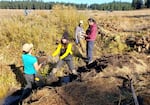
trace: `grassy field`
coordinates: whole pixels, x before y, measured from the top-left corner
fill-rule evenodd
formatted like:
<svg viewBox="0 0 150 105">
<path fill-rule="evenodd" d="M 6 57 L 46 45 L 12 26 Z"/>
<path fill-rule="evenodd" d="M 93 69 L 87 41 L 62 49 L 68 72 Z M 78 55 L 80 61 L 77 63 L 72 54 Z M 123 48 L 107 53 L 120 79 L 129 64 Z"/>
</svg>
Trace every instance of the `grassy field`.
<svg viewBox="0 0 150 105">
<path fill-rule="evenodd" d="M 93 17 L 96 19 L 99 29 L 100 34 L 97 38 L 96 44 L 95 46 L 94 57 L 97 58 L 104 54 L 108 54 L 109 53 L 114 54 L 119 53 L 123 53 L 129 49 L 125 43 L 125 37 L 132 35 L 150 35 L 150 31 L 149 29 L 145 31 L 141 30 L 141 27 L 146 27 L 150 26 L 150 10 L 128 11 L 115 11 L 111 12 L 105 11 L 90 11 L 92 10 L 79 11 L 72 7 L 56 6 L 51 11 L 41 10 L 31 10 L 30 14 L 27 16 L 24 15 L 24 10 L 0 10 L 0 85 L 0 90 L 3 90 L 0 94 L 0 98 L 6 95 L 12 88 L 16 88 L 20 87 L 20 83 L 17 82 L 15 74 L 12 72 L 9 65 L 14 63 L 18 67 L 22 65 L 21 58 L 21 53 L 22 55 L 21 49 L 22 45 L 27 42 L 33 42 L 35 50 L 33 55 L 36 55 L 39 50 L 45 51 L 50 56 L 52 52 L 56 48 L 55 41 L 60 39 L 64 29 L 67 28 L 70 34 L 70 38 L 73 39 L 75 26 L 78 25 L 78 22 L 81 18 L 84 22 L 84 29 L 88 28 L 87 24 L 87 20 L 89 17 Z M 109 37 L 103 38 L 102 40 L 100 36 L 102 33 Z M 115 36 L 116 41 L 114 42 L 109 39 Z M 75 60 L 76 66 L 80 64 Z M 140 32 L 137 32 L 138 29 Z"/>
<path fill-rule="evenodd" d="M 24 10 L 0 10 L 0 58 L 1 62 L 0 63 L 1 67 L 0 74 L 0 82 L 1 84 L 0 89 L 4 91 L 0 94 L 0 97 L 7 93 L 7 92 L 10 88 L 16 86 L 20 86 L 18 85 L 20 84 L 15 81 L 15 76 L 11 70 L 8 65 L 13 64 L 15 64 L 17 68 L 18 67 L 22 65 L 21 58 L 22 50 L 21 52 L 22 46 L 23 44 L 28 42 L 34 44 L 34 49 L 37 49 L 33 52 L 35 56 L 36 54 L 37 56 L 38 51 L 44 51 L 49 55 L 51 55 L 54 50 L 55 50 L 56 46 L 55 44 L 56 40 L 60 40 L 61 37 L 64 30 L 68 28 L 68 30 L 70 34 L 70 39 L 72 39 L 74 31 L 75 26 L 77 25 L 79 20 L 82 19 L 86 21 L 88 17 L 87 17 L 84 12 L 80 13 L 74 8 L 73 7 L 55 6 L 54 8 L 53 6 L 53 11 L 43 11 L 37 10 L 33 11 L 33 9 L 28 16 L 24 16 Z"/>
</svg>

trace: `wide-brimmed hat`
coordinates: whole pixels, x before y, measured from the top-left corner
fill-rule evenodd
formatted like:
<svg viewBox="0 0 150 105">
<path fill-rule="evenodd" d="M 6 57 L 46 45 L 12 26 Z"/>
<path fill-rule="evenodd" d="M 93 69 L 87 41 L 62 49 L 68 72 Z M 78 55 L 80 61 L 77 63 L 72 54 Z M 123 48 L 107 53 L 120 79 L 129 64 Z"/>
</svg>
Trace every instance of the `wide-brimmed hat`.
<svg viewBox="0 0 150 105">
<path fill-rule="evenodd" d="M 33 44 L 25 43 L 23 46 L 22 50 L 26 52 L 28 52 L 33 48 Z"/>
</svg>

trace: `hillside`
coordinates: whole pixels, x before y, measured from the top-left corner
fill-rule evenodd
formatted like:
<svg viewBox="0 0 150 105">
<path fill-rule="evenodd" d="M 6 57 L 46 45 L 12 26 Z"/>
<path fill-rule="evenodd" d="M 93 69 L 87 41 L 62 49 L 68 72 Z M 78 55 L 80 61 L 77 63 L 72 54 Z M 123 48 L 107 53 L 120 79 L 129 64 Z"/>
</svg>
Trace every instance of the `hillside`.
<svg viewBox="0 0 150 105">
<path fill-rule="evenodd" d="M 95 46 L 94 55 L 95 60 L 91 65 L 85 66 L 85 63 L 81 60 L 74 59 L 75 64 L 77 69 L 81 74 L 80 81 L 74 81 L 62 86 L 55 87 L 47 86 L 34 92 L 31 96 L 24 101 L 24 104 L 39 105 L 134 105 L 134 101 L 132 96 L 130 80 L 132 79 L 132 83 L 139 100 L 140 105 L 150 105 L 149 97 L 150 99 L 150 85 L 149 81 L 150 75 L 150 71 L 149 66 L 150 62 L 149 53 L 150 47 L 145 47 L 149 45 L 150 31 L 150 10 L 130 11 L 116 11 L 112 12 L 102 11 L 78 11 L 75 9 L 70 7 L 66 7 L 61 10 L 60 11 L 60 7 L 56 7 L 51 11 L 32 11 L 28 16 L 24 16 L 23 10 L 0 10 L 0 33 L 0 60 L 3 62 L 0 62 L 1 69 L 0 76 L 0 80 L 2 93 L 0 95 L 1 97 L 6 96 L 7 93 L 11 93 L 20 88 L 22 84 L 19 83 L 24 80 L 21 78 L 16 76 L 15 74 L 20 75 L 22 74 L 21 52 L 21 48 L 22 44 L 26 42 L 30 42 L 34 43 L 36 50 L 34 54 L 36 55 L 38 51 L 45 51 L 47 55 L 50 55 L 55 48 L 55 40 L 60 39 L 64 27 L 68 25 L 70 36 L 72 39 L 74 28 L 80 19 L 84 20 L 85 24 L 84 28 L 87 29 L 87 22 L 88 17 L 94 17 L 96 20 L 99 28 L 99 32 Z M 127 38 L 131 42 L 131 38 L 135 38 L 135 42 L 132 46 L 132 43 L 127 44 Z M 13 71 L 12 64 L 15 64 L 15 68 L 16 72 Z M 48 69 L 52 68 L 51 61 L 49 63 Z M 137 42 L 141 40 L 146 41 L 141 44 Z M 143 38 L 147 38 L 146 40 Z"/>
</svg>

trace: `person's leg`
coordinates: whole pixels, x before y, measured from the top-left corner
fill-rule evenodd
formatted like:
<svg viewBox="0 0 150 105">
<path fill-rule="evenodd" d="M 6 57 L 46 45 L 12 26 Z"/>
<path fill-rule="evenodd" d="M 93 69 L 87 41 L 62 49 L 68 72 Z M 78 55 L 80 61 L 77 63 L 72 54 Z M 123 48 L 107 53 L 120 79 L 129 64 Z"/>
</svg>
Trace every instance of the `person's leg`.
<svg viewBox="0 0 150 105">
<path fill-rule="evenodd" d="M 88 59 L 88 44 L 89 42 L 87 40 L 86 45 L 86 55 Z"/>
<path fill-rule="evenodd" d="M 81 48 L 80 43 L 77 45 L 76 45 L 75 49 L 73 51 L 75 57 L 82 58 L 83 57 L 82 53 L 82 49 Z"/>
<path fill-rule="evenodd" d="M 70 69 L 72 73 L 76 75 L 77 75 L 77 72 L 74 67 L 72 58 L 69 59 L 71 60 L 66 60 L 66 62 L 69 68 L 69 71 Z"/>
<path fill-rule="evenodd" d="M 57 71 L 59 67 L 60 68 L 64 63 L 64 60 L 59 60 L 55 68 L 53 68 L 52 72 L 54 75 Z"/>
<path fill-rule="evenodd" d="M 31 88 L 32 90 L 32 83 L 34 83 L 34 76 L 33 75 L 29 75 L 25 74 L 25 78 L 27 83 L 25 87 L 25 90 L 27 88 Z"/>
<path fill-rule="evenodd" d="M 23 90 L 22 94 L 20 98 L 20 102 L 21 101 L 28 96 L 25 96 L 29 94 L 30 94 L 32 89 L 32 83 L 34 83 L 34 76 L 33 75 L 29 75 L 25 74 L 24 76 L 25 76 L 26 83 L 27 83 L 24 89 Z"/>
<path fill-rule="evenodd" d="M 63 65 L 64 61 L 65 60 L 59 60 L 55 67 L 54 67 L 47 77 L 46 83 L 49 84 L 53 83 L 54 82 L 58 81 L 58 77 L 56 75 L 58 69 Z"/>
<path fill-rule="evenodd" d="M 88 41 L 87 44 L 87 51 L 88 63 L 92 62 L 93 58 L 93 51 L 94 45 L 94 41 Z"/>
<path fill-rule="evenodd" d="M 79 47 L 82 57 L 80 57 L 84 59 L 86 56 L 86 43 L 84 39 L 80 39 Z"/>
<path fill-rule="evenodd" d="M 85 54 L 85 40 L 80 38 L 80 46 L 83 54 L 84 52 Z"/>
</svg>

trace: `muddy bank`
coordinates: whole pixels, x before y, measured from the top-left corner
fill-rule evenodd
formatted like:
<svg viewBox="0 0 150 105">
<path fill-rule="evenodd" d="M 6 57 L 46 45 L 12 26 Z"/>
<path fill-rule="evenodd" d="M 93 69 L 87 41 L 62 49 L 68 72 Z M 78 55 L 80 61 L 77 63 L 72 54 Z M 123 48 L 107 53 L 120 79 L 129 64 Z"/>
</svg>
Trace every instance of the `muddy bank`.
<svg viewBox="0 0 150 105">
<path fill-rule="evenodd" d="M 150 82 L 149 84 L 150 79 L 149 58 L 148 59 L 146 55 L 141 55 L 137 54 L 133 55 L 129 54 L 118 54 L 114 55 L 107 55 L 100 57 L 102 58 L 97 59 L 91 64 L 87 66 L 83 66 L 78 68 L 79 73 L 80 71 L 81 77 L 81 81 L 75 81 L 68 83 L 68 84 L 57 87 L 47 86 L 39 90 L 35 91 L 31 94 L 31 96 L 24 100 L 24 104 L 29 105 L 27 104 L 36 105 L 84 105 L 82 104 L 89 105 L 119 105 L 117 104 L 124 105 L 128 105 L 126 104 L 134 105 L 134 101 L 131 89 L 131 81 L 130 81 L 132 78 L 132 84 L 134 88 L 138 101 L 140 105 L 149 105 L 150 103 L 149 98 L 150 100 Z"/>
</svg>

